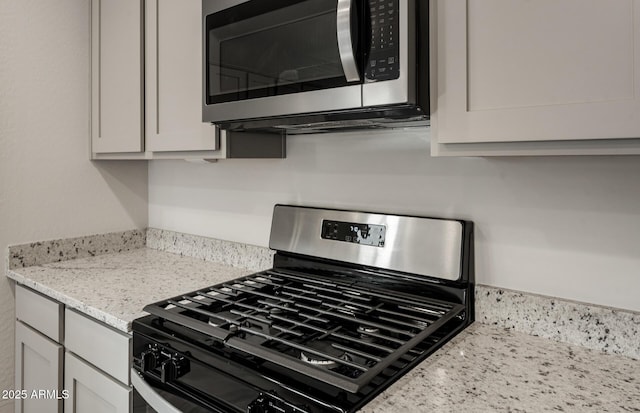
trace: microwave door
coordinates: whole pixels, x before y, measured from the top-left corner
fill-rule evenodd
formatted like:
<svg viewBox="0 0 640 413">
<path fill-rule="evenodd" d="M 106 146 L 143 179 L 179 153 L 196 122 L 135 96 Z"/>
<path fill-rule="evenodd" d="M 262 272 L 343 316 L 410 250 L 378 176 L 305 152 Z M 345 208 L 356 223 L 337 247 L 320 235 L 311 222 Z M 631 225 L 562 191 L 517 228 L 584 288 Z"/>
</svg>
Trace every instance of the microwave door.
<svg viewBox="0 0 640 413">
<path fill-rule="evenodd" d="M 217 9 L 214 0 L 205 0 L 203 9 L 207 14 L 204 18 L 204 69 L 205 83 L 203 120 L 213 122 L 240 119 L 249 119 L 358 108 L 362 106 L 361 72 L 354 47 L 360 39 L 360 33 L 351 31 L 358 13 L 355 0 L 286 0 L 268 1 L 258 0 L 239 2 L 233 7 Z"/>
</svg>

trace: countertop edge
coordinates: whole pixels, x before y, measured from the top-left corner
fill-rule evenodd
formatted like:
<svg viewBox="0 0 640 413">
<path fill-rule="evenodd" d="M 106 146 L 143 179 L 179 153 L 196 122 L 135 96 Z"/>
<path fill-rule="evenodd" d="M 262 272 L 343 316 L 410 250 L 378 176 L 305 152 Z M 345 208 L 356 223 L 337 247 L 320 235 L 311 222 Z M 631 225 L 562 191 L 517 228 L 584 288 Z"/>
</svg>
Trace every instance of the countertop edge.
<svg viewBox="0 0 640 413">
<path fill-rule="evenodd" d="M 67 295 L 47 286 L 32 280 L 12 270 L 7 270 L 6 276 L 17 283 L 29 288 L 63 304 L 68 308 L 77 310 L 82 313 L 96 320 L 114 328 L 122 332 L 130 335 L 132 331 L 131 327 L 132 323 L 121 319 L 111 314 L 88 305 L 81 301 Z"/>
</svg>

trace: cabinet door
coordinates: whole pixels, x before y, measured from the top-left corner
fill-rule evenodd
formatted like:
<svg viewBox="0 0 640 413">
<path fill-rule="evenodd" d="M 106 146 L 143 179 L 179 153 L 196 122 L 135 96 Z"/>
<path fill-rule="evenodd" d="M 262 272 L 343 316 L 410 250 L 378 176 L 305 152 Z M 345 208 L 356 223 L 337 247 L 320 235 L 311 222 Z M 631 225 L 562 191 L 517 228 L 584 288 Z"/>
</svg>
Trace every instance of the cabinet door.
<svg viewBox="0 0 640 413">
<path fill-rule="evenodd" d="M 65 358 L 65 389 L 69 390 L 70 395 L 65 401 L 65 411 L 70 412 L 115 413 L 129 413 L 132 403 L 132 392 L 130 388 L 124 386 L 95 369 L 73 355 L 67 352 Z"/>
<path fill-rule="evenodd" d="M 15 335 L 16 340 L 15 378 L 16 390 L 26 390 L 26 397 L 17 399 L 15 405 L 15 413 L 38 413 L 62 412 L 62 391 L 63 375 L 62 366 L 63 350 L 62 346 L 54 342 L 18 321 L 16 325 Z"/>
<path fill-rule="evenodd" d="M 102 153 L 140 152 L 144 150 L 143 139 L 143 0 L 91 0 L 91 72 L 92 110 L 91 123 L 92 153 Z"/>
<path fill-rule="evenodd" d="M 146 80 L 146 139 L 147 151 L 197 151 L 218 149 L 215 128 L 212 124 L 202 122 L 203 79 L 202 70 L 202 2 L 198 0 L 146 0 Z"/>
<path fill-rule="evenodd" d="M 622 139 L 640 137 L 640 0 L 488 0 L 478 1 L 456 0 L 438 0 L 436 4 L 435 75 L 436 90 L 432 119 L 435 127 L 435 142 L 442 144 L 458 143 Z"/>
</svg>

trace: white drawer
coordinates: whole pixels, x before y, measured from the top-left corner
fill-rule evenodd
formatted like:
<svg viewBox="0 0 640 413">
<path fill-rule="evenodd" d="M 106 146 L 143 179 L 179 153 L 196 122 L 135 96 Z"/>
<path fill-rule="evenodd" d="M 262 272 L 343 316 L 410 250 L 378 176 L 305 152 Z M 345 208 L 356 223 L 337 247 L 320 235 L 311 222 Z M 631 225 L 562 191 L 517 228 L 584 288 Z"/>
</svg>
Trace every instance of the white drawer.
<svg viewBox="0 0 640 413">
<path fill-rule="evenodd" d="M 36 292 L 20 285 L 16 285 L 16 318 L 26 324 L 35 329 L 56 342 L 61 342 L 63 335 L 63 324 L 62 319 L 64 306 L 60 303 L 51 299 L 47 298 Z"/>
<path fill-rule="evenodd" d="M 69 309 L 65 309 L 65 346 L 67 350 L 72 352 L 126 385 L 129 385 L 131 337 Z"/>
</svg>

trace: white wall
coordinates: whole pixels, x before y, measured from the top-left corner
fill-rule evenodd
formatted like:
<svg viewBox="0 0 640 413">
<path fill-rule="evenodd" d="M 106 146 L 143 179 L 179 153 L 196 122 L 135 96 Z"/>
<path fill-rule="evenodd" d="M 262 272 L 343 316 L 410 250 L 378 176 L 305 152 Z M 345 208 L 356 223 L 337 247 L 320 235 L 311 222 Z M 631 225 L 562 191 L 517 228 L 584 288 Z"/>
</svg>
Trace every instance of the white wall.
<svg viewBox="0 0 640 413">
<path fill-rule="evenodd" d="M 0 253 L 5 263 L 7 245 L 39 240 L 61 238 L 147 227 L 147 163 L 91 163 L 89 159 L 89 0 L 0 0 Z M 14 344 L 14 296 L 9 281 L 0 276 L 0 390 L 13 388 Z M 12 404 L 0 399 L 0 412 L 13 412 Z"/>
<path fill-rule="evenodd" d="M 272 208 L 276 202 L 468 219 L 476 223 L 476 270 L 479 283 L 640 311 L 640 157 L 434 158 L 429 157 L 428 130 L 371 132 L 289 137 L 287 159 L 258 161 L 232 160 L 209 165 L 190 164 L 177 161 L 152 161 L 149 172 L 149 226 L 265 246 L 268 244 Z"/>
</svg>

